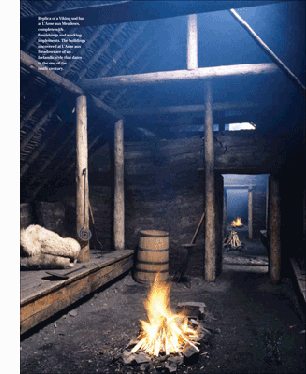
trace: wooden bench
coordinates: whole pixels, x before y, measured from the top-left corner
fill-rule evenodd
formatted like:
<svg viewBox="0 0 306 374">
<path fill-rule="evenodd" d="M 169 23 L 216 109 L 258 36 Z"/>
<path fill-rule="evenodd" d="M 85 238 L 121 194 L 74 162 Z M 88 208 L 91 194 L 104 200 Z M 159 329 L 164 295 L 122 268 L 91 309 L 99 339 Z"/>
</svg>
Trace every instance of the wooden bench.
<svg viewBox="0 0 306 374">
<path fill-rule="evenodd" d="M 72 270 L 76 270 L 69 275 L 69 279 L 64 280 L 60 280 L 47 274 L 45 270 L 31 270 L 21 271 L 20 282 L 21 297 L 20 310 L 20 324 L 21 334 L 25 333 L 26 331 L 74 303 L 83 297 L 95 291 L 100 287 L 120 276 L 132 268 L 133 264 L 133 255 L 134 251 L 129 250 L 106 252 L 94 251 L 90 250 L 90 262 L 77 264 L 71 269 L 66 269 L 54 270 L 55 273 L 65 274 Z"/>
</svg>

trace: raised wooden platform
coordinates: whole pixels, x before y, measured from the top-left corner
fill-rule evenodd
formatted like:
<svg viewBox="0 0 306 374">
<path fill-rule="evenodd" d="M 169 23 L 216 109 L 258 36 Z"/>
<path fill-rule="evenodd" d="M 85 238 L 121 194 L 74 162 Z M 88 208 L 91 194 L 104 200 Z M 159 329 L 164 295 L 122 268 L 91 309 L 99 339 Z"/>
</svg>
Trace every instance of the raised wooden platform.
<svg viewBox="0 0 306 374">
<path fill-rule="evenodd" d="M 269 253 L 270 250 L 270 246 L 267 233 L 267 230 L 260 230 L 260 235 L 262 243 L 263 243 L 268 250 Z"/>
<path fill-rule="evenodd" d="M 306 302 L 306 276 L 305 272 L 302 271 L 298 265 L 297 261 L 293 258 L 290 258 L 290 260 L 293 270 L 295 274 L 300 291 L 303 297 L 305 302 Z"/>
<path fill-rule="evenodd" d="M 73 270 L 76 270 L 69 275 L 69 279 L 61 280 L 46 273 L 47 270 L 33 270 L 21 271 L 20 281 L 21 293 L 20 316 L 20 324 L 21 334 L 65 308 L 72 304 L 86 295 L 93 292 L 103 285 L 121 275 L 130 269 L 133 264 L 133 255 L 134 251 L 130 250 L 106 252 L 97 252 L 90 250 L 90 261 L 83 264 L 76 264 L 72 269 L 66 269 L 54 270 L 54 273 L 65 274 Z"/>
</svg>

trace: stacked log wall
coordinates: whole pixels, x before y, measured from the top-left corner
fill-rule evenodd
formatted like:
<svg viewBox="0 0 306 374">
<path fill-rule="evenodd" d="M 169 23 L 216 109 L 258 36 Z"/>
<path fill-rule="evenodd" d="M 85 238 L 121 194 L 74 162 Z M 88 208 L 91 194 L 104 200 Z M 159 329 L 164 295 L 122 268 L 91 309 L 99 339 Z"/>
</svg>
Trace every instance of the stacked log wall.
<svg viewBox="0 0 306 374">
<path fill-rule="evenodd" d="M 170 243 L 169 245 L 170 251 L 180 250 L 183 244 L 190 243 L 194 234 L 204 209 L 204 199 L 203 192 L 199 190 L 199 183 L 193 187 L 187 186 L 183 186 L 179 189 L 173 189 L 161 190 L 151 194 L 150 191 L 142 186 L 135 186 L 131 189 L 127 188 L 127 192 L 126 239 L 128 249 L 135 249 L 139 241 L 139 234 L 141 230 L 164 230 L 169 232 L 170 238 Z M 202 227 L 196 241 L 199 245 L 204 242 L 204 233 Z"/>
<path fill-rule="evenodd" d="M 151 229 L 170 230 L 170 248 L 180 248 L 182 244 L 190 242 L 204 208 L 204 189 L 199 170 L 203 165 L 203 138 L 199 136 L 191 138 L 142 142 L 125 142 L 126 232 L 126 247 L 133 250 L 138 244 L 140 230 Z M 105 250 L 110 250 L 112 242 L 113 177 L 111 170 L 111 145 L 106 144 L 94 156 L 89 155 L 89 195 L 96 225 L 96 233 Z M 238 169 L 257 171 L 263 166 L 267 167 L 266 159 L 270 151 L 269 146 L 262 156 L 260 150 L 266 140 L 248 132 L 232 134 L 226 132 L 214 134 L 214 149 L 216 157 L 216 171 L 234 172 Z M 75 190 L 73 185 L 69 191 L 58 193 L 58 201 L 64 201 L 69 210 L 75 209 Z M 204 241 L 202 228 L 197 239 L 198 244 Z M 71 224 L 74 219 L 70 213 Z M 243 152 L 249 155 L 241 157 Z M 256 153 L 256 158 L 250 155 Z"/>
<path fill-rule="evenodd" d="M 20 205 L 20 228 L 22 229 L 26 229 L 29 225 L 34 223 L 35 222 L 32 205 L 28 203 L 25 203 Z"/>
<path fill-rule="evenodd" d="M 260 238 L 260 230 L 265 230 L 266 228 L 266 189 L 258 187 L 253 189 L 253 238 L 255 239 Z"/>
</svg>

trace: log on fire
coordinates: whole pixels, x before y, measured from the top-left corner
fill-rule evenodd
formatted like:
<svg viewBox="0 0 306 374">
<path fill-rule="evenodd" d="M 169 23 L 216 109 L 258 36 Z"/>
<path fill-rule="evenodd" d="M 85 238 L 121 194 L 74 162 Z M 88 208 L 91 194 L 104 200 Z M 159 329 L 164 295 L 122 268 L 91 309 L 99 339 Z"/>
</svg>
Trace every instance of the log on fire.
<svg viewBox="0 0 306 374">
<path fill-rule="evenodd" d="M 238 236 L 238 233 L 235 231 L 233 230 L 232 229 L 224 240 L 224 247 L 228 249 L 240 249 L 242 246 L 242 244 Z"/>
</svg>

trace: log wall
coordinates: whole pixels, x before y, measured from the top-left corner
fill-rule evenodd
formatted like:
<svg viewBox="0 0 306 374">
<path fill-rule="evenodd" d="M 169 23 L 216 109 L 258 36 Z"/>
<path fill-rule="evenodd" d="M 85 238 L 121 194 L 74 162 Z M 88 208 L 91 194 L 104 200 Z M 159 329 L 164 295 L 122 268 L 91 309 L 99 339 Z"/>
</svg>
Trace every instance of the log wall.
<svg viewBox="0 0 306 374">
<path fill-rule="evenodd" d="M 203 172 L 199 170 L 203 165 L 203 137 L 193 137 L 184 139 L 168 140 L 161 140 L 154 142 L 125 142 L 125 164 L 126 248 L 134 249 L 138 244 L 140 230 L 147 229 L 170 230 L 170 249 L 180 249 L 181 245 L 189 242 L 193 235 L 204 208 L 204 186 L 200 176 Z M 234 133 L 224 132 L 214 134 L 215 170 L 224 173 L 235 173 L 240 171 L 246 173 L 255 173 L 268 172 L 272 162 L 277 162 L 273 156 L 276 145 L 273 149 L 268 139 L 259 136 L 250 131 L 243 131 Z M 106 144 L 94 155 L 89 155 L 89 170 L 90 200 L 96 224 L 96 232 L 104 250 L 108 250 L 112 247 L 113 203 L 113 181 L 110 150 L 113 146 Z M 263 191 L 254 187 L 253 208 L 254 239 L 259 237 L 259 230 L 265 228 L 265 196 Z M 57 201 L 65 201 L 66 208 L 74 209 L 75 192 L 72 188 L 66 192 L 60 191 L 56 197 Z M 197 239 L 197 243 L 203 247 L 203 226 Z"/>
<path fill-rule="evenodd" d="M 256 187 L 258 188 L 253 188 L 253 238 L 255 239 L 260 238 L 260 230 L 265 230 L 266 228 L 266 191 L 264 188 Z"/>
<path fill-rule="evenodd" d="M 63 237 L 67 237 L 70 230 L 66 227 L 66 222 L 69 222 L 68 218 L 66 214 L 66 208 L 62 202 L 36 202 L 35 208 L 37 219 L 38 224 L 45 228 L 54 232 Z"/>
<path fill-rule="evenodd" d="M 32 205 L 28 203 L 25 203 L 20 205 L 20 228 L 23 229 L 28 228 L 26 227 L 33 223 L 34 223 L 34 219 Z"/>
</svg>

